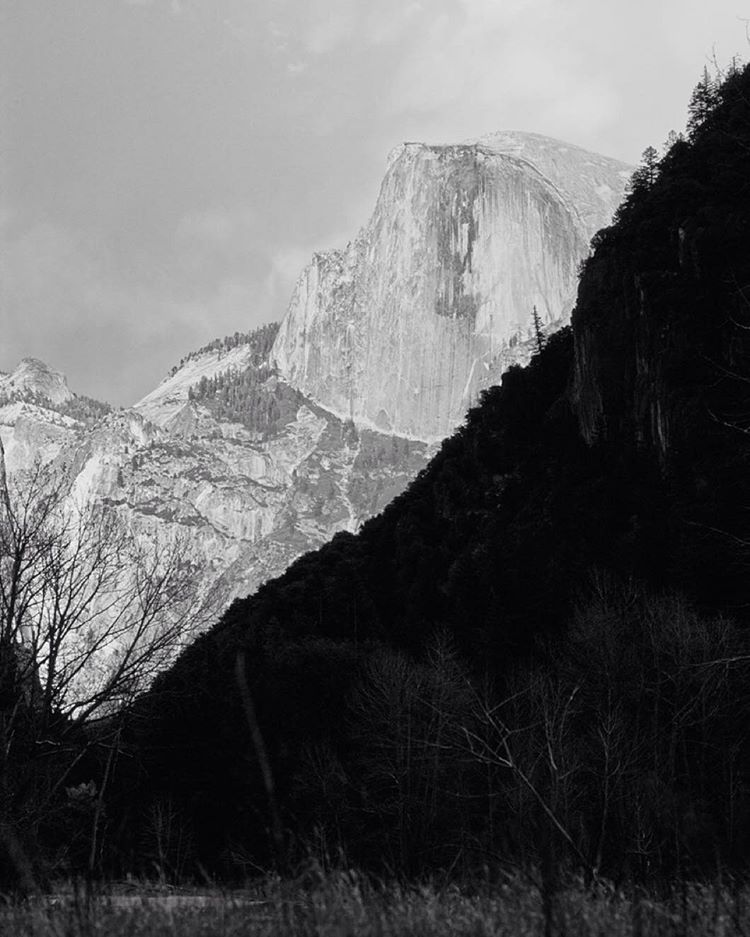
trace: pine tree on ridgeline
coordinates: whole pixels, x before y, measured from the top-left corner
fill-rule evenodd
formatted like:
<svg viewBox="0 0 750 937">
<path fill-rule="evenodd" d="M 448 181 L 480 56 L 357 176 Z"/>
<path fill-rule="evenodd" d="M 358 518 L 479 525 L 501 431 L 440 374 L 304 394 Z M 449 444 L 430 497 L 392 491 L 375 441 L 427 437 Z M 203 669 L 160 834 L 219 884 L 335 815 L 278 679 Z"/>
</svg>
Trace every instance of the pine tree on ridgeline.
<svg viewBox="0 0 750 937">
<path fill-rule="evenodd" d="M 706 121 L 720 101 L 719 86 L 716 80 L 710 74 L 708 68 L 704 66 L 703 73 L 698 83 L 694 89 L 688 107 L 688 120 L 687 125 L 688 137 L 693 138 L 698 130 Z"/>
<path fill-rule="evenodd" d="M 634 172 L 630 180 L 630 193 L 637 193 L 641 191 L 650 189 L 657 180 L 659 172 L 659 156 L 657 150 L 652 146 L 648 146 L 642 153 L 641 163 Z"/>
<path fill-rule="evenodd" d="M 537 353 L 541 353 L 546 343 L 546 338 L 540 316 L 536 306 L 534 304 L 532 313 Z"/>
</svg>

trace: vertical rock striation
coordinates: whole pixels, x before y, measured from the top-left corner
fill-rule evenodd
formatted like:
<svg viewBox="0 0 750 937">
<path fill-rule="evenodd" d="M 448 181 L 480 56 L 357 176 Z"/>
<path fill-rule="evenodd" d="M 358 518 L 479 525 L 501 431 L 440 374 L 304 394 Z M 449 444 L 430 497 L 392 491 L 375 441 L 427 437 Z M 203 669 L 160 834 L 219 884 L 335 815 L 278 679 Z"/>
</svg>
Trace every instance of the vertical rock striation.
<svg viewBox="0 0 750 937">
<path fill-rule="evenodd" d="M 530 336 L 532 307 L 536 306 L 545 325 L 553 329 L 566 321 L 574 304 L 578 266 L 596 229 L 609 220 L 623 193 L 630 169 L 623 164 L 535 134 L 497 133 L 475 143 L 447 146 L 407 143 L 393 150 L 372 219 L 346 249 L 317 254 L 302 274 L 272 350 L 272 360 L 285 380 L 322 406 L 356 423 L 384 432 L 432 441 L 445 437 L 459 422 L 481 389 L 496 381 L 509 364 L 525 355 L 520 346 Z"/>
<path fill-rule="evenodd" d="M 510 364 L 530 357 L 533 305 L 549 329 L 565 321 L 574 301 L 577 269 L 593 231 L 609 219 L 629 174 L 624 165 L 541 136 L 506 132 L 455 147 L 407 143 L 392 152 L 374 215 L 347 249 L 317 254 L 302 275 L 283 324 L 213 342 L 185 357 L 158 386 L 131 409 L 117 412 L 70 392 L 63 376 L 34 359 L 25 359 L 11 375 L 0 375 L 0 427 L 10 473 L 42 460 L 65 472 L 74 502 L 105 504 L 148 551 L 178 541 L 184 561 L 195 570 L 195 621 L 186 623 L 186 634 L 200 629 L 234 597 L 248 594 L 342 530 L 353 531 L 405 489 L 484 387 L 496 382 Z"/>
</svg>

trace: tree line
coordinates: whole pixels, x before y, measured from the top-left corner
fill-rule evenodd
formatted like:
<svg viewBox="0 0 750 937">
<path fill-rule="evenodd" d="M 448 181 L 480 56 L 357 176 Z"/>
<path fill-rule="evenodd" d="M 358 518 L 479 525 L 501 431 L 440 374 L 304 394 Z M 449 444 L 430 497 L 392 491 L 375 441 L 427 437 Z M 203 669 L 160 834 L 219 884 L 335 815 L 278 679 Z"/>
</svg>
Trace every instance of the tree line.
<svg viewBox="0 0 750 937">
<path fill-rule="evenodd" d="M 245 332 L 235 331 L 232 335 L 215 339 L 198 349 L 189 353 L 181 359 L 179 363 L 170 369 L 171 377 L 187 363 L 212 352 L 218 352 L 219 358 L 227 352 L 237 347 L 247 345 L 251 346 L 253 353 L 252 361 L 255 366 L 259 366 L 266 362 L 278 332 L 280 322 L 271 322 L 256 329 Z"/>
</svg>

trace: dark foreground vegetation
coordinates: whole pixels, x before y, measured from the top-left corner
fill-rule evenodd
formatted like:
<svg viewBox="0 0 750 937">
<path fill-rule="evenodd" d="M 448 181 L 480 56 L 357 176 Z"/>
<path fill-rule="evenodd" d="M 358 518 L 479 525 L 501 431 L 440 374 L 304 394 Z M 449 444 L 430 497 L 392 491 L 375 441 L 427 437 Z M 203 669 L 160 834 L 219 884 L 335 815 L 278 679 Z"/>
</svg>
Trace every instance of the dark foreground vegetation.
<svg viewBox="0 0 750 937">
<path fill-rule="evenodd" d="M 550 902 L 536 883 L 518 876 L 496 885 L 477 883 L 469 893 L 451 885 L 375 886 L 351 872 L 300 885 L 298 881 L 269 880 L 239 892 L 205 891 L 199 894 L 145 890 L 137 895 L 115 891 L 96 896 L 62 895 L 21 906 L 0 908 L 0 931 L 19 937 L 242 937 L 339 937 L 346 934 L 367 937 L 541 937 L 551 933 L 581 937 L 739 937 L 750 930 L 750 893 L 735 883 L 679 886 L 653 897 L 638 889 L 621 890 L 604 883 L 588 887 L 579 881 L 567 884 Z"/>
<path fill-rule="evenodd" d="M 749 684 L 747 646 L 750 470 L 750 72 L 733 70 L 719 88 L 706 76 L 693 97 L 689 139 L 675 138 L 663 158 L 649 150 L 612 227 L 599 233 L 582 273 L 572 327 L 552 336 L 527 368 L 508 371 L 409 489 L 357 535 L 341 534 L 244 601 L 235 602 L 218 625 L 190 647 L 133 712 L 129 783 L 110 807 L 119 856 L 144 856 L 154 811 L 170 817 L 178 839 L 160 827 L 158 852 L 177 873 L 201 864 L 229 875 L 272 863 L 282 866 L 309 852 L 386 874 L 413 877 L 439 869 L 464 873 L 499 860 L 641 881 L 711 874 L 718 868 L 743 869 L 750 844 Z"/>
<path fill-rule="evenodd" d="M 75 835 L 43 841 L 18 824 L 1 837 L 9 878 L 26 856 L 25 879 L 36 883 L 62 867 L 92 876 L 154 875 L 180 880 L 244 881 L 264 870 L 292 876 L 312 854 L 325 875 L 290 904 L 274 896 L 267 932 L 480 933 L 741 933 L 747 926 L 742 879 L 750 852 L 750 591 L 750 70 L 732 69 L 719 86 L 706 75 L 693 96 L 688 139 L 675 138 L 663 158 L 650 149 L 612 226 L 598 234 L 582 272 L 573 325 L 548 339 L 527 368 L 510 370 L 408 489 L 357 535 L 342 534 L 248 598 L 238 602 L 129 708 L 116 738 L 78 769 L 78 780 L 95 784 L 90 804 L 73 795 L 58 807 L 86 847 L 74 853 Z M 341 867 L 393 882 L 438 881 L 436 888 L 375 890 L 334 875 Z M 452 892 L 449 881 L 497 881 L 510 869 L 507 891 Z M 86 840 L 87 824 L 96 830 L 96 850 Z"/>
</svg>

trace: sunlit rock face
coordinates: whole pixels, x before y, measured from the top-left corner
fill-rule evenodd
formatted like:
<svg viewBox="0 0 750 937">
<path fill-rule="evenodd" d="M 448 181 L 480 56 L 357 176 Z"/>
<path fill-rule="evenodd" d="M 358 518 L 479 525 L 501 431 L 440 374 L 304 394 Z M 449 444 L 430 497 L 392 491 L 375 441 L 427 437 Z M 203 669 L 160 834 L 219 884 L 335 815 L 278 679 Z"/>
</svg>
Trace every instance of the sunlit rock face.
<svg viewBox="0 0 750 937">
<path fill-rule="evenodd" d="M 78 421 L 65 412 L 76 396 L 69 389 L 64 375 L 35 358 L 24 358 L 10 374 L 0 373 L 0 437 L 4 445 L 7 468 L 12 472 L 34 464 L 38 460 L 46 462 L 54 458 L 75 439 L 79 426 Z"/>
<path fill-rule="evenodd" d="M 52 369 L 43 362 L 34 358 L 28 357 L 22 359 L 14 371 L 9 374 L 0 374 L 0 398 L 18 396 L 33 397 L 37 396 L 46 398 L 54 404 L 63 404 L 73 399 L 74 395 L 69 389 L 65 376 L 59 372 Z"/>
<path fill-rule="evenodd" d="M 458 146 L 403 145 L 393 152 L 371 222 L 345 250 L 317 254 L 301 277 L 282 326 L 215 342 L 187 356 L 154 390 L 129 409 L 115 412 L 71 393 L 62 375 L 34 359 L 25 359 L 11 375 L 0 375 L 0 429 L 10 473 L 21 471 L 38 460 L 54 463 L 67 481 L 71 505 L 103 504 L 150 551 L 178 542 L 183 562 L 193 571 L 194 615 L 185 625 L 186 637 L 209 624 L 232 598 L 250 593 L 265 581 L 282 573 L 295 558 L 380 512 L 426 464 L 437 443 L 459 423 L 481 389 L 497 381 L 509 364 L 527 361 L 533 348 L 532 307 L 550 329 L 564 323 L 574 300 L 577 268 L 593 231 L 606 222 L 620 198 L 629 169 L 621 164 L 550 139 L 527 134 L 503 133 Z"/>
<path fill-rule="evenodd" d="M 185 640 L 212 623 L 232 598 L 249 594 L 268 579 L 281 574 L 294 559 L 328 541 L 339 530 L 354 530 L 401 492 L 429 459 L 428 445 L 377 433 L 340 419 L 286 385 L 260 356 L 251 339 L 228 350 L 208 350 L 192 354 L 133 408 L 107 413 L 89 422 L 67 414 L 77 410 L 67 403 L 65 413 L 30 389 L 0 404 L 0 428 L 9 474 L 18 475 L 38 462 L 53 463 L 55 479 L 64 479 L 70 508 L 101 505 L 135 536 L 141 548 L 151 555 L 178 543 L 182 565 L 191 570 L 192 616 L 184 624 Z M 221 393 L 198 397 L 192 393 L 204 381 L 220 380 L 229 395 L 237 395 L 252 377 L 254 392 L 227 415 Z"/>
<path fill-rule="evenodd" d="M 193 564 L 201 570 L 200 605 L 220 612 L 232 598 L 250 593 L 268 579 L 281 574 L 296 557 L 327 542 L 339 530 L 355 531 L 364 520 L 381 510 L 428 461 L 428 446 L 359 428 L 320 407 L 282 382 L 267 360 L 259 360 L 248 343 L 221 355 L 214 352 L 194 356 L 130 411 L 131 419 L 141 418 L 152 435 L 128 442 L 129 451 L 121 458 L 117 491 L 112 492 L 143 537 L 180 537 Z M 200 379 L 219 379 L 230 396 L 252 378 L 255 391 L 228 414 L 223 391 L 202 398 L 193 393 Z"/>
<path fill-rule="evenodd" d="M 373 216 L 355 240 L 343 250 L 317 254 L 301 276 L 272 351 L 272 360 L 285 380 L 319 404 L 359 425 L 422 440 L 438 440 L 456 428 L 482 388 L 494 383 L 509 364 L 526 358 L 534 305 L 549 331 L 567 322 L 575 299 L 578 266 L 594 232 L 608 220 L 621 199 L 630 171 L 624 164 L 538 135 L 509 132 L 490 135 L 479 142 L 453 146 L 406 143 L 392 153 Z"/>
<path fill-rule="evenodd" d="M 75 420 L 29 400 L 0 401 L 0 434 L 5 452 L 6 468 L 12 473 L 31 467 L 38 460 L 45 463 L 55 458 L 67 447 L 75 442 L 79 428 Z"/>
</svg>

